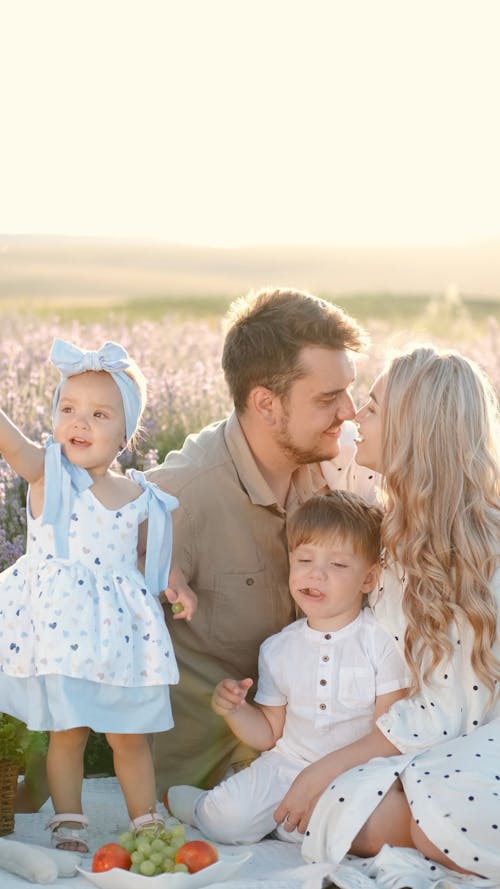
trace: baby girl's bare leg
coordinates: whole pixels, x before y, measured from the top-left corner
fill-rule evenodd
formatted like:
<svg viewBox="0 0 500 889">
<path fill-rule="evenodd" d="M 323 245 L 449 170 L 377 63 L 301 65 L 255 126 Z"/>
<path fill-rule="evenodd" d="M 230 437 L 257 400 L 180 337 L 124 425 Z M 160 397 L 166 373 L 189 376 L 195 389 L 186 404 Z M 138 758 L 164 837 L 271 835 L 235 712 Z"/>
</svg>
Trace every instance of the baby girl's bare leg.
<svg viewBox="0 0 500 889">
<path fill-rule="evenodd" d="M 46 765 L 48 786 L 54 807 L 55 813 L 69 813 L 82 814 L 81 792 L 82 788 L 84 764 L 84 753 L 90 730 L 86 727 L 79 727 L 69 730 L 50 733 Z"/>
<path fill-rule="evenodd" d="M 140 734 L 106 734 L 107 739 L 113 751 L 114 766 L 127 806 L 129 817 L 134 819 L 155 809 L 156 799 L 156 789 L 154 767 L 149 743 L 146 735 Z"/>
</svg>

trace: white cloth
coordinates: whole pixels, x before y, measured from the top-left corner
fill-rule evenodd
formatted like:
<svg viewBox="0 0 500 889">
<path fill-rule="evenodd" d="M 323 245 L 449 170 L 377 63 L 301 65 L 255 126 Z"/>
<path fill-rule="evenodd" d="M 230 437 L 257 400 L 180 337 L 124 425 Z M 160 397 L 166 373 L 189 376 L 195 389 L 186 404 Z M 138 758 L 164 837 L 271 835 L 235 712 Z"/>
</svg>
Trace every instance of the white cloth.
<svg viewBox="0 0 500 889">
<path fill-rule="evenodd" d="M 415 697 L 396 702 L 378 721 L 379 727 L 393 743 L 404 751 L 401 756 L 375 759 L 338 777 L 322 795 L 313 813 L 303 847 L 305 860 L 329 863 L 332 879 L 336 879 L 336 868 L 341 862 L 344 869 L 349 866 L 344 858 L 356 834 L 399 775 L 413 816 L 427 837 L 459 866 L 488 878 L 500 886 L 500 702 L 491 703 L 488 691 L 476 677 L 471 666 L 471 634 L 466 624 L 459 621 L 449 635 L 455 645 L 449 662 L 436 670 L 430 683 Z M 385 568 L 381 589 L 371 597 L 377 616 L 401 645 L 405 633 L 401 602 L 403 579 Z M 491 580 L 500 620 L 500 569 Z M 384 862 L 390 861 L 392 850 L 396 860 L 398 851 L 384 848 Z M 402 884 L 410 886 L 405 874 L 401 873 Z M 494 654 L 500 655 L 498 636 Z"/>
<path fill-rule="evenodd" d="M 148 732 L 169 729 L 172 724 L 168 685 L 178 681 L 177 664 L 159 600 L 147 590 L 144 577 L 137 567 L 138 526 L 148 517 L 148 489 L 119 509 L 108 509 L 87 489 L 75 495 L 69 529 L 69 559 L 55 557 L 53 526 L 31 517 L 28 509 L 27 553 L 0 575 L 0 709 L 20 718 L 35 730 L 61 730 L 83 725 L 101 732 Z"/>
<path fill-rule="evenodd" d="M 303 882 L 301 877 L 294 878 L 294 871 L 303 865 L 299 847 L 275 840 L 266 840 L 247 849 L 253 854 L 233 878 L 222 883 L 216 882 L 212 889 L 302 889 Z M 83 799 L 84 811 L 89 815 L 89 836 L 92 855 L 100 845 L 110 842 L 117 842 L 121 833 L 126 830 L 129 822 L 124 801 L 116 778 L 86 779 L 83 783 Z M 44 828 L 52 812 L 51 802 L 47 802 L 39 813 L 16 815 L 14 832 L 9 839 L 49 846 L 49 832 Z M 75 877 L 58 879 L 53 885 L 55 889 L 92 889 L 90 881 L 80 874 Z M 26 889 L 29 885 L 24 879 L 0 869 L 0 886 L 4 889 Z M 217 846 L 221 857 L 239 856 L 242 852 L 232 847 Z M 186 840 L 203 839 L 202 835 L 194 828 L 186 826 Z M 166 816 L 167 824 L 174 823 L 174 819 L 169 819 L 162 805 L 158 802 L 157 811 Z M 81 867 L 88 871 L 91 867 L 91 857 L 84 857 Z M 159 879 L 159 885 L 167 885 L 171 879 L 167 876 Z M 143 885 L 138 876 L 139 886 Z"/>
<path fill-rule="evenodd" d="M 261 647 L 259 662 L 259 681 L 255 701 L 266 706 L 287 706 L 283 734 L 273 750 L 262 753 L 249 767 L 235 774 L 211 790 L 200 794 L 194 806 L 192 823 L 214 840 L 226 843 L 254 843 L 277 827 L 272 814 L 295 778 L 308 764 L 368 733 L 372 726 L 375 698 L 407 686 L 408 678 L 404 664 L 391 638 L 381 629 L 368 609 L 363 609 L 356 619 L 338 631 L 326 632 L 310 629 L 305 618 L 293 623 L 265 641 Z M 302 836 L 281 831 L 280 837 L 301 842 Z"/>
<path fill-rule="evenodd" d="M 375 859 L 345 859 L 335 873 L 335 885 L 344 889 L 398 889 L 403 886 L 418 889 L 490 889 L 500 884 L 458 875 L 438 866 L 431 870 L 432 864 L 413 850 L 384 848 Z M 233 878 L 223 883 L 215 883 L 212 889 L 321 889 L 324 866 L 304 864 L 298 845 L 271 839 L 267 839 L 245 848 L 252 853 L 252 857 Z M 92 853 L 104 843 L 117 841 L 119 836 L 127 827 L 128 818 L 123 798 L 116 778 L 86 779 L 83 783 L 83 808 L 90 818 L 89 834 Z M 39 813 L 16 815 L 14 833 L 9 839 L 48 846 L 49 838 L 45 825 L 52 812 L 52 806 L 48 801 Z M 69 878 L 59 878 L 54 885 L 55 889 L 91 889 L 91 884 L 83 875 Z M 3 889 L 26 889 L 27 881 L 0 869 L 0 884 Z M 218 845 L 221 856 L 239 855 L 241 851 L 231 847 Z M 203 839 L 201 833 L 193 827 L 186 827 L 186 839 Z M 81 867 L 90 870 L 91 858 L 83 858 Z M 159 803 L 156 808 L 163 813 L 163 807 Z"/>
</svg>

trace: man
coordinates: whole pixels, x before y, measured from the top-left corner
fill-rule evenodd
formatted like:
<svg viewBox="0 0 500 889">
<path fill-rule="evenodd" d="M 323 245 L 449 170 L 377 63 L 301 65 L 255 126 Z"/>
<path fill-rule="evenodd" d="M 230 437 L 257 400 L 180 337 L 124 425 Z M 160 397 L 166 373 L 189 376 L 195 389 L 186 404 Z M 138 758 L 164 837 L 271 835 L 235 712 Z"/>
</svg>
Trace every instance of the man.
<svg viewBox="0 0 500 889">
<path fill-rule="evenodd" d="M 341 424 L 354 418 L 355 409 L 348 389 L 355 378 L 352 354 L 364 346 L 364 334 L 355 321 L 338 308 L 310 294 L 291 290 L 264 290 L 234 302 L 229 312 L 221 365 L 235 405 L 232 415 L 187 438 L 182 450 L 170 453 L 163 464 L 148 473 L 148 478 L 179 499 L 181 505 L 174 513 L 174 559 L 198 597 L 198 610 L 192 622 L 173 620 L 168 606 L 165 611 L 180 670 L 180 684 L 171 689 L 175 727 L 170 732 L 156 735 L 153 744 L 159 793 L 172 784 L 189 784 L 209 789 L 230 770 L 236 771 L 256 754 L 238 741 L 209 705 L 213 689 L 224 676 L 256 678 L 260 642 L 295 619 L 294 605 L 288 591 L 288 563 L 285 533 L 286 516 L 314 494 L 328 489 L 319 464 L 326 460 L 330 487 L 348 487 L 366 495 L 373 487 L 373 474 L 351 465 L 353 428 L 345 446 L 351 449 L 346 463 L 340 449 Z"/>
</svg>

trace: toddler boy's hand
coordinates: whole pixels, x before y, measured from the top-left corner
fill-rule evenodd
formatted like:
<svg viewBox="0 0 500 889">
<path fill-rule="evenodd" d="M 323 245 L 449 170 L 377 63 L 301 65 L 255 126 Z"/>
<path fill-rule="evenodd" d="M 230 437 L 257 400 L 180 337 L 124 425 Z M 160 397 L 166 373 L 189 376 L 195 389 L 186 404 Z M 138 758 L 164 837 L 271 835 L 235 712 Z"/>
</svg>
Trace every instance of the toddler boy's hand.
<svg viewBox="0 0 500 889">
<path fill-rule="evenodd" d="M 244 703 L 247 693 L 253 682 L 252 678 L 247 678 L 239 681 L 231 678 L 227 678 L 218 683 L 212 696 L 211 705 L 215 713 L 223 717 L 237 710 Z"/>
</svg>

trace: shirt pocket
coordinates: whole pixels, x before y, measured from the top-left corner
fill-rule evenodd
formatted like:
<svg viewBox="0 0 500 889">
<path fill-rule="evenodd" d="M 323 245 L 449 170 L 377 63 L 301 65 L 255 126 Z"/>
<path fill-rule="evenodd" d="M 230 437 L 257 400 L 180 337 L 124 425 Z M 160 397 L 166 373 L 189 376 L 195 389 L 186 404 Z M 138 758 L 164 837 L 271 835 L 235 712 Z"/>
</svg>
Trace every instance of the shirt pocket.
<svg viewBox="0 0 500 889">
<path fill-rule="evenodd" d="M 213 607 L 211 617 L 211 638 L 221 643 L 227 648 L 247 648 L 253 650 L 257 656 L 259 646 L 265 638 L 279 631 L 288 623 L 294 619 L 293 601 L 289 595 L 284 601 L 280 601 L 277 591 L 273 589 L 269 575 L 264 569 L 252 572 L 238 573 L 219 573 L 214 579 Z"/>
<path fill-rule="evenodd" d="M 339 684 L 338 689 L 339 703 L 347 709 L 362 709 L 374 704 L 376 691 L 375 686 L 375 676 L 373 671 L 365 667 L 356 667 L 347 667 L 339 669 Z"/>
</svg>

